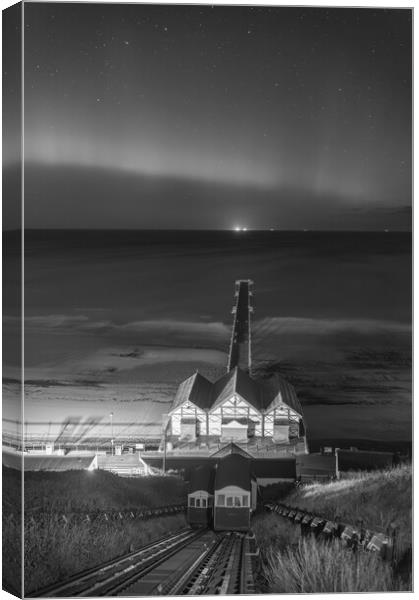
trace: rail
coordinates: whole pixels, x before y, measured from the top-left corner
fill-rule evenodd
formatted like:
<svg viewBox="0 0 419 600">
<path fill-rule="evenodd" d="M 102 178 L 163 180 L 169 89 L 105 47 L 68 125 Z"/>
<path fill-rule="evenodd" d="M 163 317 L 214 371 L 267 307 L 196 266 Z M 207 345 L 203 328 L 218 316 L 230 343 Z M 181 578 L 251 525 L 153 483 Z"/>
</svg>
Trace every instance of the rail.
<svg viewBox="0 0 419 600">
<path fill-rule="evenodd" d="M 247 534 L 234 532 L 216 533 L 207 529 L 197 530 L 185 529 L 126 555 L 79 574 L 61 583 L 52 585 L 29 595 L 28 597 L 69 597 L 78 596 L 82 597 L 111 595 L 138 596 L 167 595 L 248 594 L 254 593 L 252 540 Z"/>
<path fill-rule="evenodd" d="M 249 545 L 249 536 L 243 533 L 233 532 L 211 534 L 216 537 L 211 545 L 199 555 L 183 573 L 181 577 L 176 580 L 176 573 L 158 592 L 165 595 L 199 595 L 250 594 L 255 591 L 253 573 L 252 555 Z"/>
<path fill-rule="evenodd" d="M 176 552 L 187 543 L 203 534 L 187 528 L 153 542 L 135 551 L 82 572 L 60 583 L 56 583 L 31 593 L 26 597 L 61 597 L 84 596 L 101 596 L 113 593 L 122 585 L 126 586 L 128 581 L 134 577 L 139 578 L 152 569 L 158 564 Z"/>
</svg>

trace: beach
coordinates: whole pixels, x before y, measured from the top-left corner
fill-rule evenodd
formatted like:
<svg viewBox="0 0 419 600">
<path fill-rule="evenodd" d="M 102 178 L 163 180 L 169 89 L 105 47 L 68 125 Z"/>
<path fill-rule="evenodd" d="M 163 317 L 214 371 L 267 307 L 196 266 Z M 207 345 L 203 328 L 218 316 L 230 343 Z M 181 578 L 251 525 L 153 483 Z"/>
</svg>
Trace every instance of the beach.
<svg viewBox="0 0 419 600">
<path fill-rule="evenodd" d="M 109 416 L 112 411 L 116 436 L 158 437 L 178 384 L 198 370 L 213 381 L 225 372 L 231 330 L 234 280 L 247 277 L 254 281 L 252 336 L 252 373 L 263 378 L 276 371 L 295 385 L 307 420 L 309 439 L 380 440 L 387 443 L 411 440 L 411 233 L 358 232 L 102 231 L 75 231 L 27 231 L 25 238 L 25 391 L 24 426 L 28 439 L 56 437 L 71 422 L 78 442 L 94 432 L 108 440 L 110 431 Z M 3 414 L 5 431 L 15 432 L 16 408 L 19 401 L 19 367 L 14 346 L 20 321 L 10 295 L 6 295 L 3 326 L 6 345 L 3 390 Z M 5 260 L 17 264 L 17 253 L 11 234 Z M 12 278 L 5 283 L 12 288 L 17 282 Z"/>
</svg>

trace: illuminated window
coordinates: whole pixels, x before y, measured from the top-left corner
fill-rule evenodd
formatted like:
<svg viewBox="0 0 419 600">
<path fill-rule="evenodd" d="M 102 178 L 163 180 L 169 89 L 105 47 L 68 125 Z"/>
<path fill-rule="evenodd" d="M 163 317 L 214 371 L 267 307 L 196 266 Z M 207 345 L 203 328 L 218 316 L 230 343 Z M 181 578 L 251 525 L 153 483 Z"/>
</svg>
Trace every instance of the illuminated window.
<svg viewBox="0 0 419 600">
<path fill-rule="evenodd" d="M 196 506 L 198 509 L 201 505 L 200 500 L 198 497 L 196 500 Z"/>
<path fill-rule="evenodd" d="M 234 497 L 234 506 L 237 507 L 241 507 L 241 501 L 240 497 L 236 497 L 238 496 Z"/>
<path fill-rule="evenodd" d="M 232 507 L 233 505 L 233 498 L 232 496 L 228 496 L 226 500 L 226 504 L 228 507 Z"/>
<path fill-rule="evenodd" d="M 225 504 L 225 495 L 218 495 L 217 498 L 217 506 L 224 506 Z"/>
</svg>

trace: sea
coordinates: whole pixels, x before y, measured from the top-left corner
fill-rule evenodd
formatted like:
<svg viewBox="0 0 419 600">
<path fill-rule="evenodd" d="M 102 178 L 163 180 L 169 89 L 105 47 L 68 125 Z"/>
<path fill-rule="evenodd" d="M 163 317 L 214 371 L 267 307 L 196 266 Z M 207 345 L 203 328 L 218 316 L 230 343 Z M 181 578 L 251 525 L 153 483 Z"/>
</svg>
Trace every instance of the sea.
<svg viewBox="0 0 419 600">
<path fill-rule="evenodd" d="M 295 386 L 304 410 L 312 449 L 328 443 L 385 448 L 410 445 L 412 428 L 411 367 L 412 341 L 412 234 L 401 232 L 240 231 L 60 230 L 27 230 L 24 242 L 25 381 L 25 430 L 29 439 L 52 436 L 70 419 L 80 424 L 79 435 L 82 440 L 87 423 L 96 423 L 106 437 L 110 411 L 119 430 L 141 431 L 141 435 L 157 435 L 179 383 L 198 370 L 213 381 L 225 372 L 231 329 L 235 280 L 253 280 L 252 349 L 252 372 L 255 377 L 268 377 L 277 371 Z M 12 431 L 19 394 L 19 275 L 20 235 L 7 231 L 4 240 L 4 358 L 3 379 L 5 428 Z"/>
</svg>

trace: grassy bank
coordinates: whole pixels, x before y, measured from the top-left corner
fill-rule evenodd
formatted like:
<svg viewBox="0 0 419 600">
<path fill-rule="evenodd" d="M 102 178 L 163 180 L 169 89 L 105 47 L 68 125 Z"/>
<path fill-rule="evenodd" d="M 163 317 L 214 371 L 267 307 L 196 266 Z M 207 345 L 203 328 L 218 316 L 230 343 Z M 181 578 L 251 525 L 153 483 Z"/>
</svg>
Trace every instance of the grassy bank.
<svg viewBox="0 0 419 600">
<path fill-rule="evenodd" d="M 339 516 L 341 521 L 350 523 L 355 525 L 359 519 L 363 520 L 364 526 L 372 530 L 385 530 L 392 524 L 397 528 L 398 551 L 402 553 L 411 546 L 412 540 L 411 532 L 412 522 L 412 471 L 410 463 L 387 469 L 381 471 L 349 473 L 342 479 L 328 483 L 317 483 L 300 486 L 282 500 L 286 504 L 298 507 L 330 519 Z"/>
<path fill-rule="evenodd" d="M 186 526 L 185 515 L 178 515 L 155 518 L 148 521 L 133 521 L 127 520 L 103 522 L 85 523 L 58 524 L 53 518 L 47 519 L 26 521 L 24 533 L 25 537 L 25 592 L 29 593 L 47 585 L 60 581 L 76 573 L 136 549 L 171 532 Z"/>
<path fill-rule="evenodd" d="M 271 593 L 306 593 L 402 591 L 411 589 L 411 582 L 402 580 L 394 574 L 390 564 L 383 561 L 374 553 L 353 553 L 349 550 L 342 547 L 341 543 L 337 540 L 330 542 L 318 541 L 312 536 L 308 538 L 301 538 L 296 545 L 290 547 L 284 551 L 276 551 L 268 555 L 265 570 L 265 576 Z"/>
<path fill-rule="evenodd" d="M 3 589 L 14 595 L 21 596 L 22 571 L 22 546 L 21 523 L 21 516 L 20 511 L 12 515 L 3 509 L 2 520 L 2 577 Z M 3 494 L 8 493 L 4 489 Z"/>
<path fill-rule="evenodd" d="M 261 553 L 261 567 L 259 575 L 260 591 L 264 593 L 305 593 L 350 592 L 405 591 L 412 589 L 411 572 L 405 573 L 401 576 L 391 563 L 383 561 L 377 554 L 364 552 L 354 553 L 337 540 L 327 541 L 310 535 L 306 537 L 301 536 L 300 527 L 276 515 L 261 515 L 254 520 L 253 527 Z"/>
<path fill-rule="evenodd" d="M 65 512 L 86 512 L 102 510 L 129 510 L 143 508 L 149 508 L 172 504 L 178 504 L 185 501 L 186 491 L 184 482 L 179 478 L 158 476 L 139 478 L 124 478 L 109 472 L 99 471 L 31 472 L 25 472 L 25 510 L 40 509 L 44 511 Z"/>
<path fill-rule="evenodd" d="M 25 593 L 31 592 L 135 549 L 186 525 L 184 514 L 155 518 L 145 521 L 134 519 L 103 520 L 98 519 L 88 522 L 84 517 L 63 519 L 63 515 L 123 511 L 184 503 L 186 495 L 185 486 L 182 480 L 174 477 L 122 478 L 104 471 L 71 471 L 67 472 L 25 472 L 25 505 L 24 541 Z M 17 581 L 20 574 L 20 547 L 19 540 L 21 524 L 20 513 L 21 500 L 19 483 L 20 472 L 3 467 L 3 484 L 7 500 L 3 506 L 3 543 L 5 549 L 3 567 L 6 583 Z"/>
<path fill-rule="evenodd" d="M 342 521 L 354 524 L 361 518 L 367 528 L 386 529 L 392 522 L 397 528 L 397 548 L 396 559 L 393 564 L 383 561 L 376 554 L 363 552 L 353 553 L 338 540 L 328 541 L 312 536 L 302 537 L 298 526 L 285 519 L 274 514 L 264 514 L 255 518 L 252 525 L 261 551 L 261 573 L 262 591 L 274 593 L 366 592 L 411 590 L 412 583 L 411 578 L 411 465 L 405 465 L 380 472 L 348 474 L 345 479 L 325 484 L 319 483 L 305 485 L 297 488 L 280 501 L 332 519 L 339 515 Z"/>
</svg>

